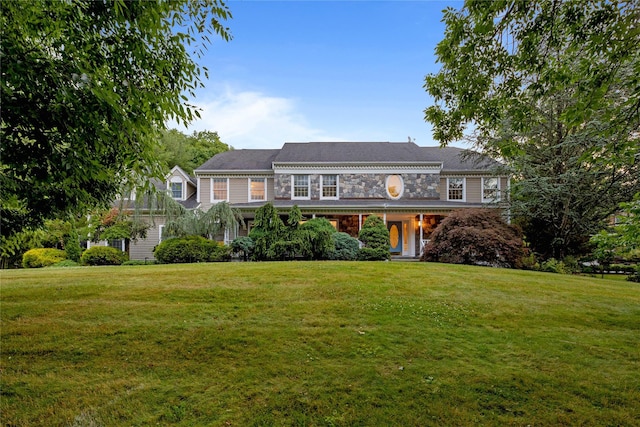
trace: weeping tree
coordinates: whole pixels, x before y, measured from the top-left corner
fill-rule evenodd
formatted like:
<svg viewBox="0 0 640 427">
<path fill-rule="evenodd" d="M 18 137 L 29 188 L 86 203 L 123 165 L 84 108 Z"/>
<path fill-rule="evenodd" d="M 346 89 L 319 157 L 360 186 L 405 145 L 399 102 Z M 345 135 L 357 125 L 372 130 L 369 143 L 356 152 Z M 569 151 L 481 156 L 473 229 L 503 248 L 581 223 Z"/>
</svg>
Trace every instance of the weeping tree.
<svg viewBox="0 0 640 427">
<path fill-rule="evenodd" d="M 253 257 L 257 260 L 263 260 L 272 259 L 269 255 L 269 250 L 273 245 L 284 237 L 286 232 L 286 226 L 280 217 L 278 212 L 272 203 L 266 203 L 255 212 L 254 225 L 249 235 L 254 242 Z"/>
<path fill-rule="evenodd" d="M 184 209 L 176 209 L 176 212 L 168 212 L 167 219 L 163 233 L 163 238 L 194 236 L 201 236 L 207 238 L 213 238 L 228 230 L 233 229 L 244 224 L 242 215 L 238 210 L 233 208 L 226 202 L 219 202 L 206 211 L 198 209 L 190 210 Z"/>
</svg>

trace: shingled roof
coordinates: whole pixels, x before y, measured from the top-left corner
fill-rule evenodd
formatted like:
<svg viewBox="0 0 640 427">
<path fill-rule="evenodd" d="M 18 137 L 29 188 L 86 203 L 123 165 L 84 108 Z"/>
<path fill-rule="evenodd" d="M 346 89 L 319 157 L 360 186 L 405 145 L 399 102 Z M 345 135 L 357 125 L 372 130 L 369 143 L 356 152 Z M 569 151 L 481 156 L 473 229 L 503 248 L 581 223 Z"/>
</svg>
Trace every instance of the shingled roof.
<svg viewBox="0 0 640 427">
<path fill-rule="evenodd" d="M 285 143 L 279 154 L 275 157 L 275 163 L 335 163 L 339 162 L 356 163 L 393 163 L 420 162 L 425 160 L 419 146 L 413 143 L 371 142 L 309 142 L 305 143 Z"/>
<path fill-rule="evenodd" d="M 363 163 L 367 164 L 394 163 L 429 163 L 433 164 L 442 163 L 444 171 L 479 171 L 486 170 L 499 165 L 496 161 L 489 159 L 481 159 L 476 155 L 468 156 L 469 150 L 453 147 L 421 147 L 412 142 L 318 142 L 294 143 L 290 142 L 284 144 L 281 149 L 252 149 L 232 150 L 218 154 L 196 169 L 196 173 L 201 173 L 219 171 L 261 171 L 272 170 L 273 164 L 336 163 Z"/>
<path fill-rule="evenodd" d="M 281 150 L 279 149 L 243 149 L 239 150 L 232 150 L 217 154 L 195 170 L 195 172 L 224 171 L 239 170 L 246 171 L 271 170 L 273 161 Z"/>
</svg>

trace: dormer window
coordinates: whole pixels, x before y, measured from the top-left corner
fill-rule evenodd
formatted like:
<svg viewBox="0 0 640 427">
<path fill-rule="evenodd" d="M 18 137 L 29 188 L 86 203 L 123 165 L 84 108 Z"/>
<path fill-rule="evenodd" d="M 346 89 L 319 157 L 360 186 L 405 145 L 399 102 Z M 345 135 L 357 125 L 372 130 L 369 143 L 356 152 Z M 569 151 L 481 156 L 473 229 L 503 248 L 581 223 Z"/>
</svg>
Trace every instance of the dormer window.
<svg viewBox="0 0 640 427">
<path fill-rule="evenodd" d="M 181 182 L 171 182 L 170 185 L 171 194 L 172 198 L 178 200 L 182 200 L 183 198 L 183 183 Z"/>
</svg>

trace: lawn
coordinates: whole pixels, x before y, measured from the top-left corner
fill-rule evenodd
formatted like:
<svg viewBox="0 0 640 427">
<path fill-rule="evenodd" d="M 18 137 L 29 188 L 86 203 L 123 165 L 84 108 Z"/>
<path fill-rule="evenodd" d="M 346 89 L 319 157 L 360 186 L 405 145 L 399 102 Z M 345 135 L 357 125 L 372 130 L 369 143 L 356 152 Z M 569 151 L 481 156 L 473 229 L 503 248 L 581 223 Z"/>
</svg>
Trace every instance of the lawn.
<svg viewBox="0 0 640 427">
<path fill-rule="evenodd" d="M 144 425 L 221 426 L 482 426 L 640 425 L 640 285 L 625 281 L 476 267 L 394 262 L 294 262 L 286 263 L 232 263 L 162 266 L 92 267 L 1 271 L 1 334 L 1 423 L 5 426 L 140 426 Z"/>
</svg>

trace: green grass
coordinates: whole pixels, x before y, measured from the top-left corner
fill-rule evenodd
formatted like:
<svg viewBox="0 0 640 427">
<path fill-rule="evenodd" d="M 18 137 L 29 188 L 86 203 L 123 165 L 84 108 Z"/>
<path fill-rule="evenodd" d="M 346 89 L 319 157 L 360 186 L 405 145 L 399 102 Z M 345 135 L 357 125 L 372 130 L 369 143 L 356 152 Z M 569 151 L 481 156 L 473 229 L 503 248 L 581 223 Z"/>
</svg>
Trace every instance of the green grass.
<svg viewBox="0 0 640 427">
<path fill-rule="evenodd" d="M 112 426 L 116 425 L 319 426 L 531 425 L 640 426 L 640 285 L 624 281 L 520 271 L 420 263 L 388 263 L 293 262 L 287 263 L 233 263 L 163 266 L 84 267 L 1 272 L 1 423 L 6 426 Z"/>
</svg>

